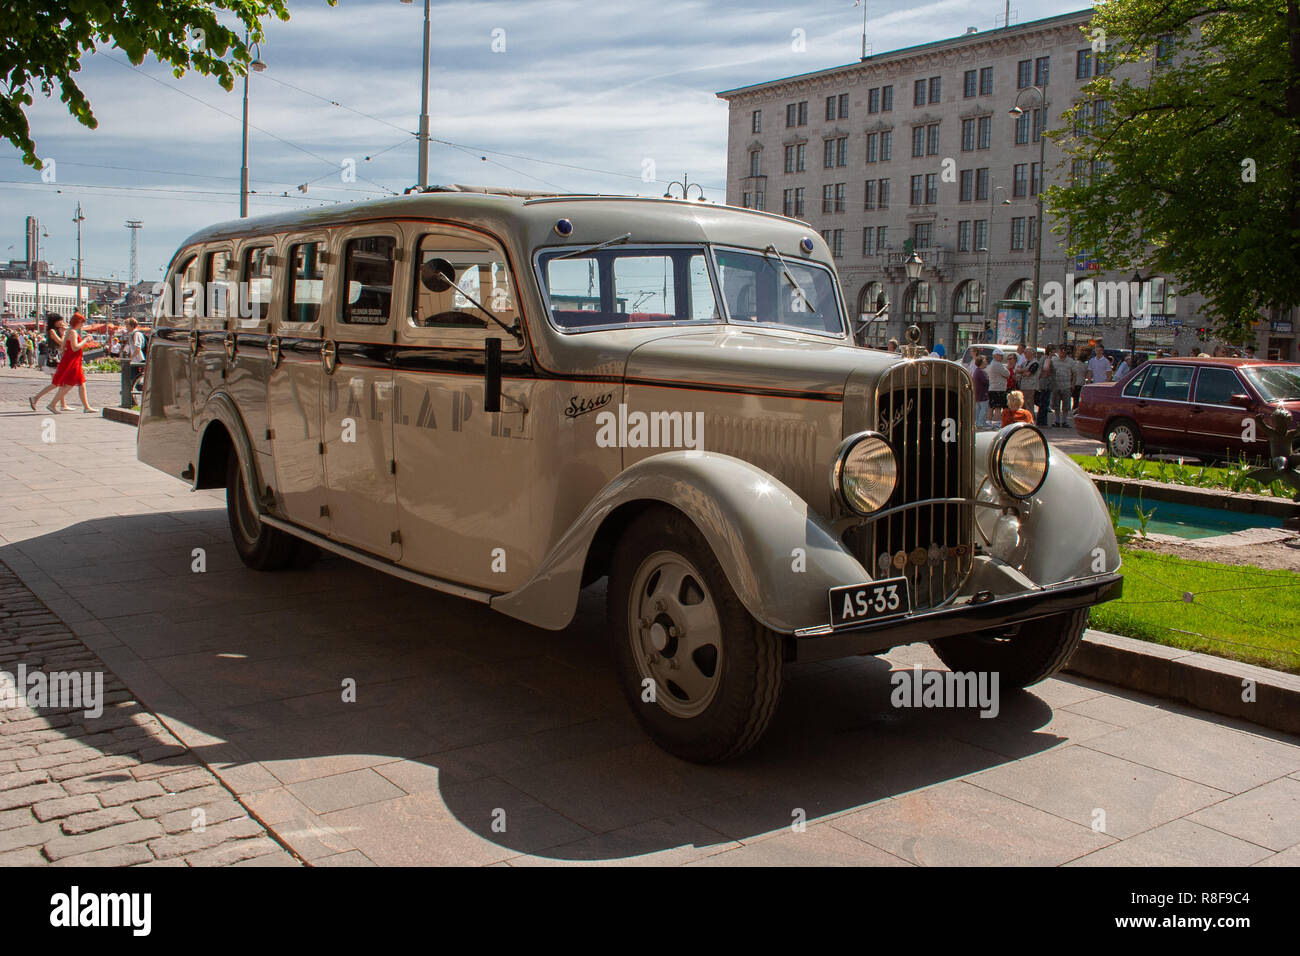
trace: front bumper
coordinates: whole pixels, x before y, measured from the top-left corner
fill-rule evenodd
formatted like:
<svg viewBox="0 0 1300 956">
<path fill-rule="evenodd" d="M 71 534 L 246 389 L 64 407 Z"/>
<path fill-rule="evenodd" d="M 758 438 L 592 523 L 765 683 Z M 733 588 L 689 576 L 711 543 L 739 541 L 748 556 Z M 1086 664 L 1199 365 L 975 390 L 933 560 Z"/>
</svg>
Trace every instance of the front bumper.
<svg viewBox="0 0 1300 956">
<path fill-rule="evenodd" d="M 829 626 L 807 628 L 796 631 L 793 640 L 794 660 L 801 662 L 833 659 L 864 654 L 878 653 L 903 644 L 931 641 L 955 635 L 1002 627 L 1095 605 L 1117 598 L 1122 594 L 1122 575 L 1115 573 L 1065 583 L 1028 592 L 1019 592 L 1003 597 L 984 597 L 985 592 L 966 598 L 960 603 L 899 618 L 832 630 Z"/>
</svg>

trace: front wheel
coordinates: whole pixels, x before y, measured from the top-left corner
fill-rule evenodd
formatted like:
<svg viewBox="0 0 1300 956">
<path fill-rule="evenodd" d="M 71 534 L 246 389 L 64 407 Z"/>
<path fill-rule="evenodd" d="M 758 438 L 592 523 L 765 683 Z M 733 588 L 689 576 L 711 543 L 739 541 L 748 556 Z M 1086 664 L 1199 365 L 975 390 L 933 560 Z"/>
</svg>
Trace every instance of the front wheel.
<svg viewBox="0 0 1300 956">
<path fill-rule="evenodd" d="M 952 672 L 998 672 L 1001 686 L 1008 688 L 1023 688 L 1047 679 L 1065 667 L 1081 642 L 1088 620 L 1088 608 L 1077 610 L 1026 622 L 1020 625 L 1017 633 L 955 635 L 932 642 L 930 646 Z"/>
<path fill-rule="evenodd" d="M 777 706 L 782 682 L 783 657 L 780 637 L 757 623 L 736 596 L 711 549 L 696 527 L 678 512 L 656 508 L 638 517 L 623 534 L 609 574 L 608 611 L 613 651 L 621 685 L 640 724 L 659 746 L 682 759 L 710 764 L 737 756 L 753 747 L 765 731 Z"/>
<path fill-rule="evenodd" d="M 296 539 L 283 532 L 265 525 L 246 500 L 244 473 L 236 454 L 232 448 L 227 457 L 226 495 L 228 518 L 236 551 L 245 565 L 256 570 L 271 571 L 283 568 L 294 558 Z"/>
</svg>

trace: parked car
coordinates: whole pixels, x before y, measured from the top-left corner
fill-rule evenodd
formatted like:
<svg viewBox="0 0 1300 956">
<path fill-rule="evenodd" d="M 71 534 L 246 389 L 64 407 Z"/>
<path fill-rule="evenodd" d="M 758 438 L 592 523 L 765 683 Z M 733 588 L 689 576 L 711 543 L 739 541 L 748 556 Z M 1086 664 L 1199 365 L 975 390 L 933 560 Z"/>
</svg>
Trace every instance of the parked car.
<svg viewBox="0 0 1300 956">
<path fill-rule="evenodd" d="M 899 644 L 927 641 L 954 671 L 999 673 L 1002 690 L 1038 682 L 1063 667 L 1080 640 L 1091 606 L 1120 594 L 1119 553 L 1104 503 L 1087 475 L 1029 424 L 976 434 L 971 379 L 957 363 L 854 347 L 830 249 L 806 223 L 751 210 L 656 199 L 505 194 L 459 189 L 219 224 L 191 235 L 172 259 L 148 351 L 138 442 L 139 459 L 198 488 L 224 488 L 232 537 L 242 562 L 259 571 L 307 566 L 321 548 L 434 590 L 467 598 L 544 629 L 563 630 L 573 619 L 581 589 L 607 577 L 608 630 L 619 680 L 638 721 L 662 748 L 692 761 L 720 761 L 753 747 L 774 714 L 786 663 L 879 653 Z"/>
<path fill-rule="evenodd" d="M 1225 358 L 1166 358 L 1149 360 L 1118 382 L 1091 384 L 1083 387 L 1074 423 L 1078 435 L 1104 442 L 1112 455 L 1124 457 L 1145 451 L 1176 453 L 1208 460 L 1263 457 L 1268 453 L 1267 436 L 1259 429 L 1254 416 L 1268 413 L 1279 403 L 1300 421 L 1300 364 Z"/>
</svg>

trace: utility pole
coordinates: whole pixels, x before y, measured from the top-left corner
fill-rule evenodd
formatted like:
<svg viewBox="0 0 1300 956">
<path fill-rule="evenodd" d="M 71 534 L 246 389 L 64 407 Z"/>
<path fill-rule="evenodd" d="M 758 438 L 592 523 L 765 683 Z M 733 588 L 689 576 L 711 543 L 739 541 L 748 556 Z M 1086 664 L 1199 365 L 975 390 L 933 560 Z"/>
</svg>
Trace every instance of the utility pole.
<svg viewBox="0 0 1300 956">
<path fill-rule="evenodd" d="M 131 219 L 126 221 L 126 226 L 130 231 L 130 258 L 128 280 L 128 291 L 138 283 L 138 245 L 137 240 L 138 230 L 143 226 L 140 220 Z"/>
<path fill-rule="evenodd" d="M 81 238 L 81 223 L 85 220 L 78 200 L 75 217 L 73 221 L 77 227 L 77 302 L 76 309 L 79 313 L 82 309 L 82 261 Z"/>
<path fill-rule="evenodd" d="M 418 187 L 422 192 L 428 185 L 428 169 L 429 123 L 428 105 L 429 93 L 430 23 L 430 0 L 424 0 L 424 15 L 421 112 L 418 137 L 419 146 L 418 165 Z M 399 0 L 405 4 L 411 4 L 415 0 Z"/>
</svg>

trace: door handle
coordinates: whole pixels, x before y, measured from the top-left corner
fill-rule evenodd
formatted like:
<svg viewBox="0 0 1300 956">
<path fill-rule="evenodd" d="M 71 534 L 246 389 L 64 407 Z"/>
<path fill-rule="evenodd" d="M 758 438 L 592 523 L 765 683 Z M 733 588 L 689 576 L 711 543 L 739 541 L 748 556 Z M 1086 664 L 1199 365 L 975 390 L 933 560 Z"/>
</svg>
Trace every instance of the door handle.
<svg viewBox="0 0 1300 956">
<path fill-rule="evenodd" d="M 337 343 L 332 340 L 327 340 L 321 344 L 321 356 L 323 368 L 327 375 L 332 375 L 337 365 Z"/>
</svg>

